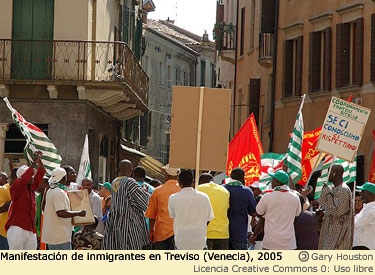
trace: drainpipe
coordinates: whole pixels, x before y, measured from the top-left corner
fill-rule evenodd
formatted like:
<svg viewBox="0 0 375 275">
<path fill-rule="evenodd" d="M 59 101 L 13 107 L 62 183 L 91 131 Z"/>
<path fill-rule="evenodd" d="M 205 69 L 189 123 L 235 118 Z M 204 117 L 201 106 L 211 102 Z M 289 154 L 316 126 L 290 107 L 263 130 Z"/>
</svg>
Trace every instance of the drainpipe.
<svg viewBox="0 0 375 275">
<path fill-rule="evenodd" d="M 271 101 L 271 114 L 270 129 L 269 136 L 270 134 L 269 152 L 273 151 L 274 132 L 275 116 L 275 100 L 276 78 L 277 56 L 278 34 L 278 30 L 279 8 L 279 0 L 275 0 L 275 14 L 274 35 L 274 40 L 273 55 L 273 59 L 272 80 Z"/>
<path fill-rule="evenodd" d="M 236 86 L 237 78 L 237 65 L 238 45 L 238 32 L 239 14 L 238 16 L 239 10 L 239 0 L 237 0 L 236 15 L 236 25 L 235 44 L 235 61 L 234 76 L 233 95 L 233 104 L 232 119 L 233 117 L 232 126 L 232 138 L 234 137 L 235 133 L 235 121 L 236 101 L 236 90 L 237 84 Z"/>
</svg>

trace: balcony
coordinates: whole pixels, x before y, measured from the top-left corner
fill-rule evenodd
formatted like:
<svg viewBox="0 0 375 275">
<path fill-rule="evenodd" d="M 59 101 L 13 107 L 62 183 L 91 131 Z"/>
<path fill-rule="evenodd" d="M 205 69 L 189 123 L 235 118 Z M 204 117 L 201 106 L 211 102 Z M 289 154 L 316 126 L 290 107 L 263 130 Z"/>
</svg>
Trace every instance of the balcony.
<svg viewBox="0 0 375 275">
<path fill-rule="evenodd" d="M 227 24 L 223 22 L 220 22 L 215 24 L 213 33 L 213 37 L 215 41 L 216 46 L 216 50 L 223 60 L 225 60 L 234 64 L 234 51 L 236 47 L 236 27 L 232 24 Z"/>
<path fill-rule="evenodd" d="M 272 64 L 273 53 L 274 45 L 274 37 L 273 33 L 260 33 L 259 36 L 259 57 L 258 62 L 262 65 L 266 67 L 270 67 Z"/>
<path fill-rule="evenodd" d="M 70 85 L 77 86 L 77 91 L 81 91 L 79 99 L 86 99 L 103 108 L 108 110 L 112 107 L 118 111 L 114 116 L 119 119 L 128 119 L 147 110 L 148 90 L 148 77 L 140 65 L 137 59 L 126 43 L 120 42 L 78 41 L 68 41 L 56 40 L 50 41 L 22 40 L 0 39 L 0 84 L 10 85 L 15 84 L 40 84 L 49 86 Z M 125 113 L 117 110 L 131 109 Z M 123 107 L 117 104 L 127 102 Z"/>
</svg>

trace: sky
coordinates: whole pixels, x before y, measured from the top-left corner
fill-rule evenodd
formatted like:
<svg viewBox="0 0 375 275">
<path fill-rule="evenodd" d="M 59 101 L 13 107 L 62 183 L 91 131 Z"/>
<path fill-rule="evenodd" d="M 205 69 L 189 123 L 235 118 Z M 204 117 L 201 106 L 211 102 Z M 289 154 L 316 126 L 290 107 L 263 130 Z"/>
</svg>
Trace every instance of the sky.
<svg viewBox="0 0 375 275">
<path fill-rule="evenodd" d="M 212 39 L 212 32 L 216 19 L 216 0 L 153 0 L 156 7 L 155 11 L 148 13 L 148 18 L 165 20 L 169 17 L 171 20 L 175 20 L 176 25 L 196 34 L 202 36 L 205 30 L 206 30 L 209 35 L 211 41 Z"/>
</svg>

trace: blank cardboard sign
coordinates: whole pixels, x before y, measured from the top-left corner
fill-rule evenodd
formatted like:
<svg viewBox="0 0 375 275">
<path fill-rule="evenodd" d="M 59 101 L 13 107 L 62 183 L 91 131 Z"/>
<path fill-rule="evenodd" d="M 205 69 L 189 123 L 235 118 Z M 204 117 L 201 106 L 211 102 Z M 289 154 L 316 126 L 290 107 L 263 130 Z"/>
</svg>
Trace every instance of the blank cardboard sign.
<svg viewBox="0 0 375 275">
<path fill-rule="evenodd" d="M 225 171 L 227 160 L 230 119 L 231 90 L 210 88 L 203 88 L 203 104 L 201 136 L 200 163 L 199 170 Z M 174 86 L 172 97 L 172 115 L 171 128 L 170 151 L 170 166 L 175 168 L 196 169 L 197 138 L 198 132 L 200 87 L 188 87 Z"/>
</svg>

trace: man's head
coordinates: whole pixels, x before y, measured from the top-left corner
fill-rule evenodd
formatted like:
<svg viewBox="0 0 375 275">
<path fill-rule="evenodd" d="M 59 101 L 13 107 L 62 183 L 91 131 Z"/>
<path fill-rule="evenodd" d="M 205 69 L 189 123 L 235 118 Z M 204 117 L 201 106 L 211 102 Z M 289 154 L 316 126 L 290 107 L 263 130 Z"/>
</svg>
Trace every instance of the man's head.
<svg viewBox="0 0 375 275">
<path fill-rule="evenodd" d="M 68 165 L 61 167 L 64 168 L 66 172 L 67 180 L 67 185 L 70 185 L 71 182 L 76 182 L 77 178 L 77 175 L 75 169 L 71 166 Z"/>
<path fill-rule="evenodd" d="M 100 187 L 99 194 L 101 197 L 106 198 L 111 195 L 111 184 L 108 182 L 106 182 L 102 184 L 99 184 Z"/>
<path fill-rule="evenodd" d="M 171 168 L 168 163 L 167 165 L 163 166 L 162 169 L 164 170 L 165 180 L 165 181 L 172 180 L 177 180 L 180 172 L 181 172 L 179 168 Z"/>
<path fill-rule="evenodd" d="M 301 208 L 302 210 L 306 201 L 305 199 L 300 193 L 296 193 L 298 196 L 300 200 Z"/>
<path fill-rule="evenodd" d="M 370 182 L 367 182 L 361 186 L 358 186 L 357 189 L 360 190 L 361 190 L 361 197 L 363 202 L 365 203 L 369 203 L 375 201 L 375 184 Z"/>
<path fill-rule="evenodd" d="M 51 177 L 49 179 L 49 183 L 52 184 L 59 184 L 59 183 L 66 186 L 69 186 L 67 179 L 67 175 L 66 170 L 60 167 L 56 167 L 51 173 Z"/>
<path fill-rule="evenodd" d="M 295 188 L 297 192 L 301 193 L 304 188 L 304 186 L 299 184 L 295 184 Z"/>
<path fill-rule="evenodd" d="M 238 167 L 234 169 L 233 169 L 231 173 L 230 178 L 234 179 L 235 180 L 239 181 L 243 184 L 245 184 L 245 173 L 243 169 L 239 167 Z"/>
<path fill-rule="evenodd" d="M 133 169 L 132 161 L 125 159 L 121 161 L 120 160 L 119 167 L 119 176 L 121 176 L 130 177 L 132 173 Z"/>
<path fill-rule="evenodd" d="M 363 206 L 363 202 L 361 197 L 361 193 L 359 192 L 355 192 L 355 212 L 358 213 L 362 210 Z"/>
<path fill-rule="evenodd" d="M 193 181 L 193 175 L 190 171 L 184 170 L 183 172 L 182 170 L 178 177 L 179 184 L 181 188 L 192 187 Z"/>
<path fill-rule="evenodd" d="M 278 172 L 273 173 L 269 173 L 269 174 L 272 178 L 272 188 L 274 188 L 278 186 L 287 185 L 289 184 L 289 176 L 286 171 L 280 170 L 276 171 Z"/>
<path fill-rule="evenodd" d="M 343 181 L 343 177 L 344 169 L 341 165 L 339 165 L 336 164 L 332 166 L 332 170 L 330 173 L 329 180 L 327 181 L 332 182 L 333 182 L 335 186 L 336 187 L 341 185 Z"/>
<path fill-rule="evenodd" d="M 83 179 L 81 185 L 81 189 L 84 190 L 84 189 L 88 190 L 88 194 L 90 194 L 91 193 L 93 188 L 93 184 L 94 184 L 92 180 L 88 178 L 84 178 L 86 179 Z"/>
<path fill-rule="evenodd" d="M 146 172 L 144 168 L 145 167 L 139 166 L 138 166 L 134 169 L 133 174 L 133 178 L 138 182 L 139 182 L 143 183 L 146 177 Z"/>
<path fill-rule="evenodd" d="M 17 174 L 18 168 L 13 168 L 12 173 L 11 171 L 10 181 L 10 185 L 12 185 L 17 178 Z"/>
<path fill-rule="evenodd" d="M 257 181 L 256 181 L 251 185 L 249 186 L 250 188 L 253 192 L 255 198 L 257 198 L 260 194 L 261 196 L 262 192 L 259 186 L 259 182 Z"/>
<path fill-rule="evenodd" d="M 45 189 L 49 187 L 49 182 L 48 184 L 49 178 L 46 176 L 44 176 L 38 187 L 37 192 L 41 193 L 39 194 L 44 194 Z"/>
<path fill-rule="evenodd" d="M 213 182 L 213 176 L 211 174 L 207 173 L 204 173 L 200 175 L 199 180 L 199 185 L 211 182 L 212 180 Z"/>
<path fill-rule="evenodd" d="M 2 186 L 8 183 L 9 178 L 8 177 L 6 173 L 4 172 L 0 172 L 0 186 Z"/>
</svg>

